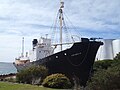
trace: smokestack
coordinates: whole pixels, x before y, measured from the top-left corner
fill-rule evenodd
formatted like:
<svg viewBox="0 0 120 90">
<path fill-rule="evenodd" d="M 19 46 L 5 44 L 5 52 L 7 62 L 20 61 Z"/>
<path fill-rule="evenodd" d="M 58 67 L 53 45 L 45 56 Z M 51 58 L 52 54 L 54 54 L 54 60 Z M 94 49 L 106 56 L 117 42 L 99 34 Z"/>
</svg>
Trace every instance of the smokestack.
<svg viewBox="0 0 120 90">
<path fill-rule="evenodd" d="M 32 43 L 33 45 L 33 50 L 34 48 L 37 44 L 38 43 L 37 39 L 33 39 Z"/>
</svg>

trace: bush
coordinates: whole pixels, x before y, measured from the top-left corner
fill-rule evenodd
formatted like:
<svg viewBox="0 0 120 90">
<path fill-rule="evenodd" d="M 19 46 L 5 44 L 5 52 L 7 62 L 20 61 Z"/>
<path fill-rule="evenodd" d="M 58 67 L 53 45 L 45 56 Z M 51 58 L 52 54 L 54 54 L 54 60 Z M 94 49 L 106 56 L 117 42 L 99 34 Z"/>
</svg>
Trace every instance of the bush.
<svg viewBox="0 0 120 90">
<path fill-rule="evenodd" d="M 16 77 L 18 82 L 22 83 L 33 84 L 40 84 L 47 75 L 48 71 L 46 68 L 47 67 L 41 66 L 32 66 L 28 68 L 23 70 L 18 73 L 17 73 Z"/>
<path fill-rule="evenodd" d="M 10 82 L 11 82 L 15 83 L 16 81 L 16 79 L 14 78 L 8 78 L 4 80 Z"/>
<path fill-rule="evenodd" d="M 110 68 L 113 62 L 113 60 L 102 60 L 100 61 L 96 61 L 94 64 L 93 69 L 96 71 L 100 69 L 108 69 L 109 66 Z"/>
<path fill-rule="evenodd" d="M 88 81 L 87 85 L 87 89 L 90 90 L 120 90 L 120 53 L 113 59 L 115 60 L 108 60 L 96 61 L 94 64 L 93 71 L 94 69 L 93 77 Z"/>
<path fill-rule="evenodd" d="M 43 82 L 42 85 L 45 87 L 53 88 L 66 89 L 72 88 L 72 85 L 70 81 L 65 75 L 61 74 L 53 74 L 51 75 L 46 77 Z"/>
<path fill-rule="evenodd" d="M 95 72 L 94 76 L 93 76 L 89 82 L 87 87 L 88 89 L 89 90 L 120 90 L 120 64 L 117 65 L 112 67 L 109 67 L 106 71 L 105 69 L 101 69 L 100 71 Z"/>
</svg>

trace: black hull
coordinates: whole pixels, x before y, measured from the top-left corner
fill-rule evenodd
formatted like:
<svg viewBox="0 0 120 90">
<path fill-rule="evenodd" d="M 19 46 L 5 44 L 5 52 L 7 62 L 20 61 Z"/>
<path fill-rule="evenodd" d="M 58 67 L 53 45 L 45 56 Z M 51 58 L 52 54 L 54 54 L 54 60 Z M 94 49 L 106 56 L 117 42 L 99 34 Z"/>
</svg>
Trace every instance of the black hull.
<svg viewBox="0 0 120 90">
<path fill-rule="evenodd" d="M 103 44 L 102 42 L 90 41 L 87 42 L 82 42 L 74 43 L 74 44 L 71 48 L 60 52 L 47 57 L 37 61 L 29 63 L 30 64 L 20 65 L 15 65 L 15 66 L 17 69 L 19 71 L 23 69 L 32 65 L 45 65 L 49 70 L 49 74 L 58 73 L 63 73 L 70 77 L 74 77 L 75 76 L 79 78 L 81 86 L 85 86 L 88 79 L 90 75 L 95 59 L 96 54 L 98 50 L 99 46 Z"/>
</svg>

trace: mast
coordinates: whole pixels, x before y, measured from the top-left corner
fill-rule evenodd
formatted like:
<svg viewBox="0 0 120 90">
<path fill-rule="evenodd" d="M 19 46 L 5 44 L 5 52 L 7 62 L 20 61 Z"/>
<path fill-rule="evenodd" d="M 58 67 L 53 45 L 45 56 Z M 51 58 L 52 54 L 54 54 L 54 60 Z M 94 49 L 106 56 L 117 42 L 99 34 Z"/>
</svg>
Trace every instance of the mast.
<svg viewBox="0 0 120 90">
<path fill-rule="evenodd" d="M 22 50 L 21 57 L 24 57 L 24 36 L 22 39 Z"/>
<path fill-rule="evenodd" d="M 63 23 L 64 18 L 63 15 L 64 2 L 61 0 L 60 0 L 60 4 L 59 15 L 60 27 L 60 40 L 61 52 L 62 50 L 62 35 Z"/>
</svg>

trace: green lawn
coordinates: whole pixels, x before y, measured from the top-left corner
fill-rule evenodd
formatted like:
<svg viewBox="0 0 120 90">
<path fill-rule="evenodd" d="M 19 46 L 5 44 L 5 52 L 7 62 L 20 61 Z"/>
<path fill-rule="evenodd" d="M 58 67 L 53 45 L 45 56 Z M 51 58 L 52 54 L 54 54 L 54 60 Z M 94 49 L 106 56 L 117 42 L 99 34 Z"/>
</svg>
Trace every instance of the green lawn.
<svg viewBox="0 0 120 90">
<path fill-rule="evenodd" d="M 0 82 L 0 90 L 57 90 L 55 89 L 51 89 L 37 86 L 25 84 L 16 84 L 5 82 Z"/>
</svg>

